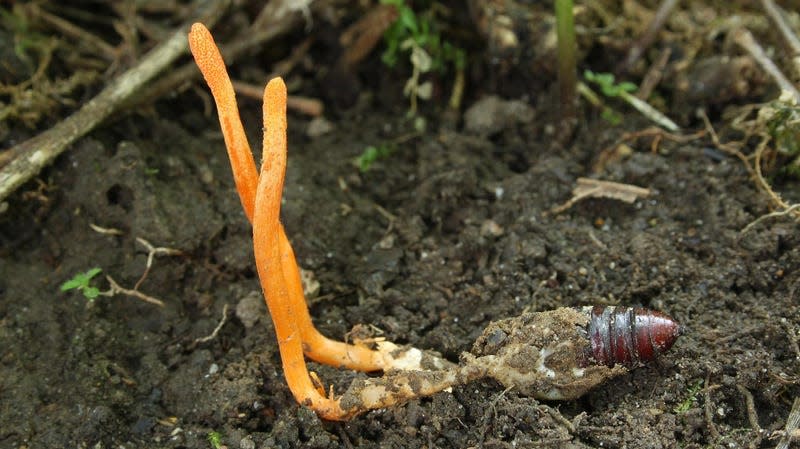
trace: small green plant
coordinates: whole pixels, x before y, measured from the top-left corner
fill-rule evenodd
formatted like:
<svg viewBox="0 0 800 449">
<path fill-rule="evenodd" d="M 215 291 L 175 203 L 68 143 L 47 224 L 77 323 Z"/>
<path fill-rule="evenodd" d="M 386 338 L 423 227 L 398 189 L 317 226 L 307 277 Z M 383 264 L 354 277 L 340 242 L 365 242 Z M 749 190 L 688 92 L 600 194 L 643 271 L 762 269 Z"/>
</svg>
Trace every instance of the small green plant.
<svg viewBox="0 0 800 449">
<path fill-rule="evenodd" d="M 628 82 L 616 83 L 614 75 L 610 73 L 597 73 L 587 70 L 583 73 L 585 79 L 598 85 L 602 93 L 607 97 L 615 98 L 618 97 L 629 96 L 630 92 L 634 92 L 637 88 L 635 84 Z M 612 125 L 618 125 L 622 122 L 622 117 L 618 112 L 611 108 L 602 104 L 601 100 L 597 99 L 597 103 L 602 107 L 601 117 Z"/>
<path fill-rule="evenodd" d="M 392 148 L 387 144 L 382 144 L 375 146 L 370 146 L 366 147 L 360 156 L 356 158 L 356 164 L 361 172 L 367 172 L 371 167 L 374 162 L 387 157 L 392 153 Z"/>
<path fill-rule="evenodd" d="M 584 77 L 589 81 L 597 84 L 600 88 L 603 94 L 608 97 L 620 97 L 624 96 L 624 93 L 631 93 L 637 91 L 637 87 L 634 83 L 626 82 L 616 83 L 614 75 L 610 73 L 596 73 L 589 70 L 584 71 Z"/>
<path fill-rule="evenodd" d="M 697 397 L 701 390 L 702 390 L 703 382 L 702 380 L 698 380 L 689 388 L 687 396 L 681 403 L 676 406 L 673 410 L 676 414 L 683 414 L 689 411 L 697 402 Z"/>
<path fill-rule="evenodd" d="M 213 449 L 220 449 L 222 446 L 222 433 L 215 431 L 210 431 L 207 435 L 207 440 Z"/>
<path fill-rule="evenodd" d="M 607 73 L 595 73 L 587 69 L 584 73 L 585 79 L 598 85 L 605 96 L 612 98 L 617 97 L 627 103 L 653 122 L 665 129 L 672 132 L 676 132 L 681 128 L 665 115 L 645 101 L 631 94 L 639 88 L 635 84 L 628 82 L 623 82 L 617 83 L 613 74 Z M 602 116 L 607 120 L 615 124 L 620 122 L 622 117 L 609 108 L 603 106 L 603 111 Z M 579 89 L 584 96 L 587 96 L 585 91 L 589 88 L 579 84 Z"/>
<path fill-rule="evenodd" d="M 437 71 L 444 74 L 450 65 L 460 72 L 466 65 L 466 55 L 465 51 L 442 39 L 439 28 L 435 19 L 434 8 L 429 8 L 426 12 L 418 14 L 402 0 L 381 0 L 381 3 L 392 5 L 398 10 L 398 18 L 387 30 L 384 34 L 384 39 L 387 47 L 382 56 L 382 60 L 388 67 L 395 67 L 400 59 L 400 54 L 407 54 L 413 71 L 404 88 L 404 93 L 411 101 L 409 116 L 415 116 L 417 107 L 417 98 L 425 100 L 431 98 L 433 87 L 430 81 L 422 81 L 421 76 L 426 73 Z"/>
<path fill-rule="evenodd" d="M 800 125 L 800 108 L 791 95 L 782 94 L 780 98 L 763 107 L 758 114 L 757 123 L 765 128 L 774 143 L 776 152 L 788 160 L 782 167 L 783 172 L 794 177 L 800 177 Z"/>
<path fill-rule="evenodd" d="M 79 273 L 75 275 L 69 280 L 65 282 L 60 286 L 60 290 L 64 292 L 72 290 L 79 290 L 87 300 L 92 301 L 100 295 L 100 291 L 98 288 L 91 285 L 91 280 L 97 275 L 102 272 L 102 269 L 95 267 L 83 273 Z"/>
</svg>

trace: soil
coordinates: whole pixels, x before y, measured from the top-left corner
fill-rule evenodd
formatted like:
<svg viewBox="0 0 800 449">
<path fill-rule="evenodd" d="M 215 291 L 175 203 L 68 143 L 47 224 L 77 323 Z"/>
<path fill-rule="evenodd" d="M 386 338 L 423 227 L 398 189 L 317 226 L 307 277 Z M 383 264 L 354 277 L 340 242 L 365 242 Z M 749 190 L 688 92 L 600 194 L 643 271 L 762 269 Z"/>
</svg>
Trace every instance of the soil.
<svg viewBox="0 0 800 449">
<path fill-rule="evenodd" d="M 715 148 L 707 137 L 680 143 L 665 139 L 651 152 L 652 138 L 629 141 L 634 153 L 607 163 L 599 178 L 650 188 L 653 194 L 629 204 L 612 199 L 586 199 L 557 215 L 550 210 L 568 200 L 578 177 L 591 176 L 596 156 L 624 133 L 650 126 L 639 114 L 628 112 L 614 128 L 587 106 L 571 140 L 559 148 L 551 131 L 557 126 L 551 86 L 520 99 L 533 105 L 535 120 L 509 121 L 486 136 L 438 123 L 435 109 L 422 111 L 429 117 L 428 132 L 414 133 L 405 117 L 405 103 L 389 105 L 373 92 L 402 92 L 402 81 L 366 83 L 356 106 L 327 115 L 335 129 L 320 137 L 306 137 L 309 118 L 290 113 L 290 146 L 282 218 L 301 265 L 320 282 L 319 294 L 309 298 L 313 319 L 323 333 L 342 340 L 356 325 L 367 325 L 390 341 L 436 351 L 456 363 L 490 322 L 526 312 L 593 304 L 641 306 L 665 312 L 685 326 L 685 333 L 663 358 L 601 385 L 577 401 L 541 402 L 487 379 L 393 408 L 370 412 L 345 423 L 325 422 L 293 400 L 284 380 L 274 333 L 265 307 L 258 308 L 260 288 L 253 263 L 250 227 L 240 207 L 215 116 L 203 113 L 203 101 L 193 92 L 160 101 L 153 110 L 118 118 L 83 139 L 10 200 L 0 222 L 0 447 L 209 448 L 208 433 L 217 431 L 228 448 L 304 447 L 459 448 L 565 447 L 572 448 L 773 447 L 800 389 L 798 287 L 800 283 L 800 232 L 788 216 L 767 220 L 743 234 L 741 229 L 770 210 L 741 161 Z M 132 289 L 145 271 L 148 251 L 136 238 L 182 253 L 156 257 L 139 290 L 166 303 L 162 308 L 122 294 L 88 301 L 78 292 L 60 292 L 61 283 L 96 266 L 104 271 L 92 283 L 106 290 L 105 275 Z M 363 173 L 353 162 L 366 146 L 396 140 L 393 152 Z M 259 103 L 244 99 L 239 104 L 252 142 L 260 142 Z M 343 391 L 353 374 L 310 363 L 323 381 Z M 689 130 L 703 129 L 692 116 L 694 105 L 670 111 Z M 775 187 L 797 202 L 798 181 L 781 178 Z M 311 80 L 295 93 L 315 94 Z M 120 233 L 99 232 L 94 225 Z"/>
</svg>

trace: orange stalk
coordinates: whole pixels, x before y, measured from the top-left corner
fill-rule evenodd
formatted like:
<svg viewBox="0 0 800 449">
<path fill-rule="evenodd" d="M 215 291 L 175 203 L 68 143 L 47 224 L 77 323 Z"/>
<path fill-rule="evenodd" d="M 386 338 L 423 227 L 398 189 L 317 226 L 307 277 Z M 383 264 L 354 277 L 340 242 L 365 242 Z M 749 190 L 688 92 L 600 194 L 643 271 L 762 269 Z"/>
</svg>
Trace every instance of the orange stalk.
<svg viewBox="0 0 800 449">
<path fill-rule="evenodd" d="M 364 346 L 349 344 L 329 339 L 316 330 L 313 324 L 304 299 L 302 300 L 304 312 L 297 314 L 297 320 L 303 340 L 306 355 L 317 362 L 332 366 L 367 372 L 388 369 L 390 362 L 386 361 L 382 353 L 370 349 Z M 281 259 L 284 278 L 290 296 L 297 298 L 304 298 L 300 274 L 291 245 L 281 229 Z"/>
<path fill-rule="evenodd" d="M 200 23 L 194 23 L 191 28 L 188 39 L 191 52 L 211 91 L 217 107 L 219 119 L 230 161 L 233 168 L 234 179 L 244 211 L 248 218 L 252 222 L 254 202 L 258 180 L 258 174 L 253 156 L 242 125 L 233 87 L 221 55 L 208 29 Z"/>
<path fill-rule="evenodd" d="M 217 105 L 221 125 L 233 171 L 235 183 L 246 215 L 255 228 L 254 211 L 256 192 L 259 179 L 254 160 L 241 123 L 233 89 L 221 56 L 211 35 L 202 24 L 194 24 L 189 35 L 189 41 L 192 53 L 211 90 Z M 310 358 L 324 364 L 362 371 L 375 371 L 387 368 L 387 363 L 382 353 L 364 347 L 331 340 L 323 335 L 314 327 L 303 293 L 299 269 L 292 249 L 283 227 L 279 225 L 278 229 L 281 267 L 288 294 L 287 301 L 292 302 L 295 311 L 294 318 L 298 326 L 305 354 Z M 286 152 L 286 96 L 285 85 L 283 94 L 265 90 L 264 103 L 264 161 L 274 151 Z"/>
<path fill-rule="evenodd" d="M 279 77 L 268 82 L 264 95 L 264 157 L 256 193 L 253 217 L 253 239 L 256 264 L 266 300 L 273 320 L 287 384 L 298 402 L 309 406 L 325 419 L 340 419 L 347 415 L 336 400 L 323 396 L 315 387 L 308 373 L 303 354 L 303 343 L 296 319 L 297 313 L 295 301 L 290 299 L 282 268 L 279 213 L 286 166 L 286 122 L 285 111 L 286 91 L 284 83 Z"/>
</svg>

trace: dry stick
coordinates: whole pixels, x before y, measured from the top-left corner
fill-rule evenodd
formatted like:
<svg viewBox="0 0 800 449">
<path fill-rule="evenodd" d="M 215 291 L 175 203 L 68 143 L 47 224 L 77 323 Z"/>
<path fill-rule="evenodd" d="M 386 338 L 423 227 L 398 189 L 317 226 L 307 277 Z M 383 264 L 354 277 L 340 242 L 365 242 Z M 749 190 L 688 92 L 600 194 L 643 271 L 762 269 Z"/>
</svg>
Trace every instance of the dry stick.
<svg viewBox="0 0 800 449">
<path fill-rule="evenodd" d="M 271 20 L 262 27 L 252 26 L 226 45 L 221 45 L 219 49 L 225 61 L 231 64 L 241 55 L 254 48 L 259 48 L 268 42 L 291 30 L 299 20 L 301 16 L 294 11 L 282 9 L 279 14 L 269 16 Z M 194 63 L 190 62 L 172 71 L 151 85 L 139 96 L 130 99 L 129 107 L 148 102 L 173 92 L 180 86 L 196 78 L 198 74 L 197 67 Z M 271 1 L 268 5 L 275 3 Z"/>
<path fill-rule="evenodd" d="M 114 61 L 117 57 L 118 52 L 116 48 L 95 35 L 77 26 L 72 23 L 44 10 L 37 3 L 31 3 L 23 6 L 28 10 L 28 13 L 42 20 L 59 31 L 64 35 L 79 41 L 84 45 L 91 47 L 107 61 Z"/>
<path fill-rule="evenodd" d="M 324 110 L 324 104 L 319 100 L 315 98 L 292 95 L 287 97 L 287 108 L 308 116 L 317 117 L 323 114 Z M 233 87 L 236 93 L 251 98 L 261 100 L 263 93 L 263 88 L 241 81 L 232 80 Z"/>
<path fill-rule="evenodd" d="M 179 56 L 187 50 L 186 35 L 189 25 L 185 24 L 173 32 L 170 38 L 157 46 L 146 55 L 133 67 L 112 81 L 107 87 L 75 113 L 48 130 L 9 149 L 13 157 L 5 166 L 0 168 L 0 201 L 4 200 L 16 189 L 37 174 L 76 140 L 90 131 L 115 111 L 119 110 L 122 104 L 140 90 L 142 86 L 167 67 Z M 227 2 L 204 2 L 197 15 L 205 22 L 215 22 L 225 9 Z M 198 20 L 194 18 L 189 23 Z"/>
<path fill-rule="evenodd" d="M 135 283 L 134 290 L 137 290 L 148 275 L 152 265 L 153 260 L 156 255 L 168 255 L 172 256 L 177 255 L 183 255 L 182 251 L 176 249 L 164 247 L 155 247 L 146 240 L 140 237 L 136 237 L 136 241 L 143 245 L 148 251 L 148 255 L 145 269 L 139 280 Z"/>
<path fill-rule="evenodd" d="M 123 235 L 123 232 L 121 230 L 114 228 L 108 228 L 102 227 L 93 223 L 89 223 L 89 227 L 94 231 L 100 234 L 105 235 L 109 235 L 116 236 Z"/>
<path fill-rule="evenodd" d="M 766 54 L 761 46 L 757 43 L 752 35 L 747 29 L 740 28 L 733 31 L 733 40 L 753 57 L 756 61 L 773 79 L 777 83 L 781 90 L 790 92 L 794 97 L 797 103 L 800 103 L 800 92 L 783 74 L 771 59 Z"/>
<path fill-rule="evenodd" d="M 642 80 L 639 85 L 639 89 L 636 91 L 635 96 L 643 101 L 650 97 L 651 93 L 660 82 L 665 72 L 665 68 L 668 62 L 672 52 L 671 48 L 667 47 L 662 50 L 656 60 L 651 66 Z"/>
<path fill-rule="evenodd" d="M 215 339 L 227 320 L 228 304 L 226 303 L 223 307 L 221 319 L 215 328 L 212 333 L 204 337 L 196 338 L 193 342 L 193 346 Z"/>
<path fill-rule="evenodd" d="M 794 33 L 785 19 L 786 13 L 771 0 L 762 0 L 762 5 L 770 17 L 775 23 L 778 29 L 786 41 L 792 52 L 792 60 L 797 75 L 800 75 L 800 40 Z"/>
<path fill-rule="evenodd" d="M 156 305 L 160 307 L 164 307 L 164 302 L 154 297 L 145 294 L 135 289 L 127 289 L 120 286 L 112 277 L 107 275 L 106 278 L 110 285 L 110 289 L 107 291 L 99 293 L 104 296 L 112 297 L 118 294 L 122 294 L 136 298 L 148 303 Z"/>
<path fill-rule="evenodd" d="M 760 186 L 777 206 L 783 209 L 789 208 L 791 206 L 784 201 L 783 201 L 777 193 L 773 190 L 771 186 L 764 177 L 761 168 L 761 160 L 764 152 L 770 140 L 769 136 L 764 136 L 758 145 L 754 154 L 754 160 L 753 164 L 756 175 L 756 179 Z"/>
<path fill-rule="evenodd" d="M 740 234 L 745 234 L 758 224 L 767 219 L 775 217 L 779 217 L 784 216 L 790 214 L 796 210 L 800 208 L 800 202 L 780 211 L 778 211 L 766 214 L 759 217 L 744 227 L 740 232 Z"/>
<path fill-rule="evenodd" d="M 647 28 L 645 32 L 630 49 L 627 56 L 619 71 L 626 71 L 640 58 L 646 48 L 650 46 L 659 30 L 662 28 L 667 18 L 676 5 L 678 0 L 665 0 L 660 5 L 656 13 Z"/>
</svg>

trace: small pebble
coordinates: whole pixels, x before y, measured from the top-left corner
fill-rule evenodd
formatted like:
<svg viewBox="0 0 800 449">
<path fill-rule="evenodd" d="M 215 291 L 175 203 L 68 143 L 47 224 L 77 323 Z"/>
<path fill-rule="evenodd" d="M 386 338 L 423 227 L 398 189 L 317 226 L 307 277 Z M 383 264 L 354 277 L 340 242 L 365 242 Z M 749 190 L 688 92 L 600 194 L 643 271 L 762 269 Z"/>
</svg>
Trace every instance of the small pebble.
<svg viewBox="0 0 800 449">
<path fill-rule="evenodd" d="M 323 117 L 319 116 L 311 120 L 308 125 L 306 130 L 306 134 L 309 138 L 313 139 L 329 133 L 333 131 L 334 127 L 332 123 Z"/>
</svg>

